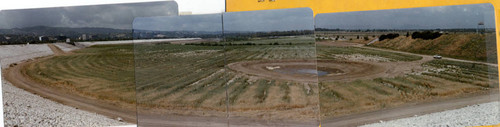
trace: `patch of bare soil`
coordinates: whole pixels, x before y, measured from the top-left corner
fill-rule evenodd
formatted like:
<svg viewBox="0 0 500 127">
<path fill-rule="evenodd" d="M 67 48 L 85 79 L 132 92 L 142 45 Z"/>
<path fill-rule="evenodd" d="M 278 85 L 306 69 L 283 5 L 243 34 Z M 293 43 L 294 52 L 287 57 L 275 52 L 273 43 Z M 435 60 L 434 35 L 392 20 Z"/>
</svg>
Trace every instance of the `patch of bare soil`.
<svg viewBox="0 0 500 127">
<path fill-rule="evenodd" d="M 352 81 L 361 79 L 372 79 L 382 77 L 392 77 L 399 76 L 417 71 L 424 71 L 420 64 L 433 59 L 425 58 L 421 60 L 409 62 L 379 62 L 359 61 L 337 60 L 277 60 L 271 61 L 267 60 L 261 61 L 248 61 L 232 63 L 228 65 L 229 69 L 249 75 L 263 78 L 289 81 L 293 81 L 315 83 L 319 81 Z M 313 73 L 284 73 L 279 70 L 313 70 Z"/>
</svg>

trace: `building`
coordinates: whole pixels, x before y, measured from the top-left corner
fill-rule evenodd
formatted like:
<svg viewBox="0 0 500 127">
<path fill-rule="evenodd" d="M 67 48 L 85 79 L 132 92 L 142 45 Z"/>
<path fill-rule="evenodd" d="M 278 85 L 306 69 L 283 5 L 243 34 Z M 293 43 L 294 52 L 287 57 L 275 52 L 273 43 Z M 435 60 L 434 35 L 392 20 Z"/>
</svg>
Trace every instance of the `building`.
<svg viewBox="0 0 500 127">
<path fill-rule="evenodd" d="M 67 37 L 63 35 L 60 35 L 55 38 L 59 41 L 64 41 L 68 38 Z"/>
<path fill-rule="evenodd" d="M 156 36 L 155 34 L 155 38 L 165 38 L 167 36 L 162 34 L 157 34 Z"/>
<path fill-rule="evenodd" d="M 83 40 L 87 40 L 87 35 L 86 34 L 82 34 L 81 38 L 79 39 Z"/>
<path fill-rule="evenodd" d="M 49 41 L 49 37 L 43 36 L 39 36 L 39 41 Z"/>
</svg>

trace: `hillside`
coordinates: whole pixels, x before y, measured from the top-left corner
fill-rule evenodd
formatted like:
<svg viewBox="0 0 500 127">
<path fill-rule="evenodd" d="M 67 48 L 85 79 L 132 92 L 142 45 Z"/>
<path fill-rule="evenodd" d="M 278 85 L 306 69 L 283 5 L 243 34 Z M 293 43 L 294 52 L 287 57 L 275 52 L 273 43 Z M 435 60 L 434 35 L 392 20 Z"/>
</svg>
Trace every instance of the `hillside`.
<svg viewBox="0 0 500 127">
<path fill-rule="evenodd" d="M 62 34 L 66 35 L 67 36 L 71 36 L 75 34 L 74 36 L 78 36 L 82 34 L 101 34 L 122 33 L 130 33 L 133 31 L 129 30 L 120 29 L 104 28 L 89 28 L 91 27 L 83 28 L 79 28 L 59 27 L 54 27 L 40 26 L 36 26 L 34 27 L 19 28 L 7 29 L 0 29 L 0 34 L 15 34 L 13 35 L 20 34 L 26 34 L 30 35 L 32 34 L 40 36 L 56 36 Z"/>
<path fill-rule="evenodd" d="M 410 37 L 401 36 L 393 39 L 389 39 L 373 43 L 371 46 L 375 47 L 384 48 L 408 52 L 423 54 L 433 55 L 438 54 L 447 57 L 470 60 L 486 62 L 497 63 L 497 52 L 494 34 L 483 34 L 461 33 L 455 34 L 445 34 L 433 40 L 413 39 Z"/>
</svg>

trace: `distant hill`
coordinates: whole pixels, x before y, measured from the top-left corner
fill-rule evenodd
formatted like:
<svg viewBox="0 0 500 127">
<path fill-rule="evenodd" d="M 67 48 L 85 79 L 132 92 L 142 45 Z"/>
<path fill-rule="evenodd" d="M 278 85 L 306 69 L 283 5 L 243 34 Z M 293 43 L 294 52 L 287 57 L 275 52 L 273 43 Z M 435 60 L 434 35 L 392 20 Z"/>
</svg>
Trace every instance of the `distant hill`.
<svg viewBox="0 0 500 127">
<path fill-rule="evenodd" d="M 134 30 L 134 38 L 137 39 L 142 39 L 161 38 L 221 38 L 222 36 L 222 31 L 162 31 L 142 30 Z"/>
<path fill-rule="evenodd" d="M 132 30 L 121 29 L 103 28 L 80 28 L 58 27 L 37 26 L 33 27 L 20 28 L 6 29 L 0 29 L 0 45 L 11 44 L 41 43 L 64 42 L 68 37 L 72 42 L 77 41 L 99 41 L 122 40 L 128 40 L 132 39 Z M 41 41 L 38 37 L 43 36 L 51 39 Z M 85 39 L 82 37 L 85 33 Z"/>
<path fill-rule="evenodd" d="M 134 38 L 138 39 L 157 38 L 161 36 L 161 37 L 166 38 L 222 38 L 222 31 L 161 31 L 141 30 L 134 30 Z M 305 35 L 309 35 L 314 33 L 314 31 L 310 30 L 294 30 L 290 31 L 267 31 L 261 32 L 257 31 L 224 31 L 224 36 L 227 38 L 244 38 L 259 37 L 282 36 L 288 36 Z"/>
<path fill-rule="evenodd" d="M 6 34 L 23 35 L 27 35 L 48 36 L 56 36 L 60 35 L 71 36 L 86 34 L 109 34 L 126 33 L 130 33 L 133 31 L 131 30 L 116 29 L 108 28 L 79 28 L 59 27 L 54 27 L 40 26 L 37 26 L 33 27 L 20 28 L 6 29 L 0 29 L 0 34 Z"/>
</svg>

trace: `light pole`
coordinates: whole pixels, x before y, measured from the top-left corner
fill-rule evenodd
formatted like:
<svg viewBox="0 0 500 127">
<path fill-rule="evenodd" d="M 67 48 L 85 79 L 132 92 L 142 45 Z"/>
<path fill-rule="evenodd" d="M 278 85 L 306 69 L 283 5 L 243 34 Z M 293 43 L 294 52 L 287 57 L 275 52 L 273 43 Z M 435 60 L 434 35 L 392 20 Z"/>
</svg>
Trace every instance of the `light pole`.
<svg viewBox="0 0 500 127">
<path fill-rule="evenodd" d="M 484 30 L 484 21 L 483 23 L 482 21 L 478 23 L 476 31 L 476 34 L 479 34 L 480 29 Z M 484 31 L 481 31 L 481 35 L 483 32 Z"/>
</svg>

